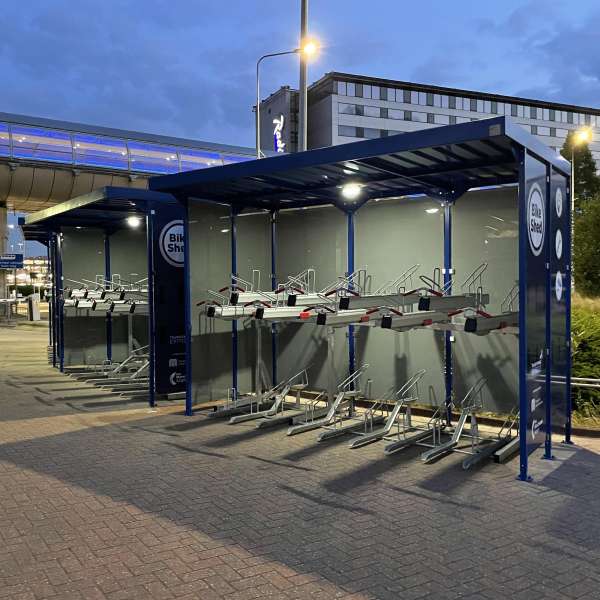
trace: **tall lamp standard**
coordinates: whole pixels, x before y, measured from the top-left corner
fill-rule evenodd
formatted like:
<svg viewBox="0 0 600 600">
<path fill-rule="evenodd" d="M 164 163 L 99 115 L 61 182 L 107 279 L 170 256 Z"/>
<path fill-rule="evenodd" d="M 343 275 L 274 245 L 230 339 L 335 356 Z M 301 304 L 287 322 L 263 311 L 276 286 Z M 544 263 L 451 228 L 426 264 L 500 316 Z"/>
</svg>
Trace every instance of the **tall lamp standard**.
<svg viewBox="0 0 600 600">
<path fill-rule="evenodd" d="M 261 148 L 260 119 L 260 81 L 259 77 L 260 73 L 260 66 L 263 60 L 272 57 L 296 54 L 298 55 L 302 55 L 307 58 L 312 57 L 318 50 L 318 44 L 312 40 L 306 40 L 301 47 L 292 50 L 265 54 L 259 58 L 256 64 L 256 116 L 255 120 L 256 132 L 256 157 L 260 158 L 264 157 Z"/>
<path fill-rule="evenodd" d="M 570 225 L 571 231 L 571 256 L 573 256 L 574 246 L 574 231 L 575 209 L 575 147 L 584 144 L 589 144 L 592 140 L 592 129 L 587 127 L 575 131 L 572 139 L 571 148 L 571 221 Z M 571 267 L 571 292 L 574 293 L 575 288 L 574 269 Z"/>
</svg>

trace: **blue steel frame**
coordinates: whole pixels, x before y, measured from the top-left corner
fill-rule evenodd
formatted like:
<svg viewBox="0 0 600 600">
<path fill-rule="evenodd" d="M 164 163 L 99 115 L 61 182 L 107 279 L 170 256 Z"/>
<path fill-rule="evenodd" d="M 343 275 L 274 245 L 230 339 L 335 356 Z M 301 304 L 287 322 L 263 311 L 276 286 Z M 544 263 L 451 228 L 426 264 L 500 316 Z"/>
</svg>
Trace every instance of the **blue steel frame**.
<svg viewBox="0 0 600 600">
<path fill-rule="evenodd" d="M 56 247 L 55 234 L 51 233 L 48 239 L 48 252 L 50 259 L 50 267 L 52 275 L 52 292 L 50 306 L 50 333 L 52 349 L 52 365 L 55 369 L 57 365 L 57 339 L 56 335 L 57 331 L 56 318 L 56 254 L 55 245 Z"/>
<path fill-rule="evenodd" d="M 546 347 L 546 359 L 545 382 L 547 392 L 545 406 L 545 424 L 546 428 L 544 446 L 544 454 L 543 458 L 547 460 L 553 460 L 552 449 L 552 404 L 551 400 L 552 392 L 551 386 L 552 382 L 552 337 L 551 314 L 551 271 L 550 267 L 551 261 L 551 243 L 547 243 L 545 255 L 546 267 L 546 313 L 545 317 L 546 337 L 545 341 Z M 551 224 L 552 222 L 551 181 L 552 167 L 546 163 L 546 218 L 547 228 L 550 234 L 552 230 Z"/>
<path fill-rule="evenodd" d="M 160 206 L 161 200 L 175 201 L 172 197 L 145 190 L 118 188 L 109 186 L 66 202 L 64 208 L 55 207 L 33 214 L 36 234 L 40 229 L 47 238 L 48 251 L 52 276 L 52 296 L 49 316 L 51 320 L 49 335 L 52 348 L 52 364 L 64 372 L 64 334 L 63 287 L 61 225 L 74 226 L 80 223 L 90 226 L 98 226 L 99 222 L 115 220 L 120 211 L 130 212 L 132 199 L 138 208 L 143 206 L 147 224 L 152 222 L 150 213 L 155 214 L 150 206 Z M 149 267 L 148 271 L 149 309 L 149 340 L 154 339 L 156 334 L 156 321 L 154 313 L 154 256 L 149 249 L 155 242 L 151 226 L 147 231 L 147 242 Z M 94 203 L 103 201 L 118 202 L 124 197 L 128 198 L 127 203 L 115 206 L 115 211 L 92 211 L 92 217 L 81 214 L 74 216 L 69 212 L 84 207 L 93 208 Z M 109 280 L 111 275 L 110 244 L 109 236 L 115 228 L 105 227 L 103 243 L 105 279 Z M 107 314 L 107 335 L 106 350 L 108 359 L 112 359 L 112 325 Z M 156 380 L 151 375 L 149 386 L 149 406 L 155 406 L 156 396 Z M 156 359 L 153 346 L 150 342 L 149 349 L 150 374 L 155 375 L 156 369 Z M 186 395 L 186 414 L 191 414 L 191 390 Z M 189 269 L 185 277 L 185 300 L 189 299 Z M 33 224 L 23 221 L 26 233 Z M 187 244 L 184 244 L 184 269 L 186 262 Z M 188 221 L 184 218 L 184 231 L 187 236 Z M 191 374 L 187 373 L 188 364 L 185 371 L 191 382 Z M 191 351 L 186 345 L 186 352 Z M 188 306 L 188 314 L 192 313 Z"/>
<path fill-rule="evenodd" d="M 156 364 L 155 349 L 153 341 L 156 335 L 156 320 L 154 312 L 154 230 L 153 220 L 155 212 L 153 208 L 146 212 L 146 224 L 147 262 L 148 308 L 148 328 L 149 342 L 148 346 L 149 352 L 149 370 L 150 374 L 149 381 L 149 406 L 154 409 L 156 402 Z"/>
<path fill-rule="evenodd" d="M 106 230 L 104 236 L 104 248 L 105 270 L 104 279 L 105 277 L 105 289 L 109 288 L 109 282 L 112 276 L 111 269 L 110 240 L 110 234 L 108 230 Z M 111 313 L 107 311 L 105 316 L 106 322 L 106 357 L 108 361 L 112 362 L 112 318 Z"/>
<path fill-rule="evenodd" d="M 56 259 L 56 275 L 57 297 L 56 305 L 57 309 L 58 341 L 58 346 L 59 368 L 60 372 L 64 372 L 64 312 L 64 298 L 62 260 L 62 235 L 60 232 L 55 235 Z"/>
<path fill-rule="evenodd" d="M 341 173 L 348 174 L 349 168 L 366 188 L 365 200 L 403 195 L 422 194 L 445 202 L 444 209 L 444 284 L 449 285 L 452 269 L 452 203 L 469 188 L 514 183 L 519 183 L 519 326 L 521 333 L 519 337 L 520 479 L 528 480 L 527 426 L 528 422 L 526 325 L 527 287 L 527 224 L 525 156 L 527 151 L 548 167 L 553 166 L 570 182 L 569 164 L 505 116 L 472 123 L 440 128 L 315 150 L 297 154 L 156 178 L 150 181 L 150 189 L 229 204 L 232 216 L 232 273 L 236 271 L 235 215 L 245 207 L 277 209 L 283 201 L 287 209 L 332 204 L 347 213 L 348 239 L 348 271 L 354 271 L 354 213 L 359 207 L 339 204 Z M 445 336 L 445 374 L 446 404 L 449 412 L 452 399 L 453 369 L 450 336 Z M 565 436 L 568 443 L 571 434 L 570 361 L 568 356 L 567 373 L 567 418 Z M 352 328 L 350 327 L 348 369 L 354 369 L 356 360 Z M 237 384 L 237 340 L 234 334 L 233 378 Z M 433 166 L 419 170 L 415 154 L 432 162 Z M 548 434 L 545 444 L 546 455 L 551 456 L 551 427 L 547 426 Z M 504 148 L 507 137 L 510 156 L 492 154 Z M 546 410 L 551 403 L 550 386 L 546 386 Z M 464 159 L 461 155 L 463 150 L 472 153 L 476 158 Z M 413 168 L 399 167 L 395 161 L 412 163 Z M 570 339 L 570 316 L 566 315 L 567 338 Z M 375 169 L 379 174 L 370 180 L 369 169 Z M 567 247 L 569 264 L 571 259 L 570 242 Z M 507 163 L 513 172 L 505 176 Z M 570 311 L 570 298 L 567 294 L 567 311 Z M 488 172 L 496 166 L 501 167 L 494 173 Z M 462 150 L 458 154 L 452 145 Z M 571 187 L 569 182 L 568 195 L 570 199 Z"/>
<path fill-rule="evenodd" d="M 238 327 L 237 318 L 232 321 L 231 335 L 232 337 L 232 380 L 233 400 L 237 399 L 238 393 Z M 235 286 L 235 281 L 234 276 L 238 276 L 237 269 L 237 222 L 236 218 L 237 212 L 232 208 L 230 214 L 231 236 L 231 273 L 232 277 L 231 282 Z M 186 243 L 188 239 L 186 236 Z"/>
<path fill-rule="evenodd" d="M 567 355 L 566 381 L 567 391 L 566 397 L 567 401 L 566 412 L 565 435 L 564 443 L 570 445 L 573 443 L 571 439 L 572 429 L 572 402 L 571 387 L 572 365 L 572 348 L 571 325 L 571 305 L 572 283 L 571 279 L 572 269 L 572 250 L 571 227 L 568 227 L 565 238 L 566 240 L 567 264 L 568 270 L 567 274 L 566 297 L 566 327 L 567 331 L 566 340 L 569 351 Z M 569 224 L 573 216 L 571 213 L 571 205 L 572 183 L 569 177 L 568 182 L 566 208 L 569 213 Z"/>
<path fill-rule="evenodd" d="M 355 243 L 354 216 L 355 210 L 349 210 L 347 213 L 347 270 L 349 276 L 355 269 Z M 355 329 L 353 325 L 348 326 L 348 356 L 349 374 L 354 373 L 356 369 L 355 342 Z"/>
<path fill-rule="evenodd" d="M 527 363 L 526 328 L 527 289 L 525 285 L 527 270 L 527 231 L 524 224 L 527 220 L 527 212 L 525 192 L 526 184 L 525 161 L 525 148 L 518 148 L 519 176 L 518 198 L 519 230 L 518 244 L 519 248 L 519 362 L 519 408 L 520 415 L 519 426 L 520 448 L 520 459 L 519 480 L 524 481 L 529 481 L 528 470 L 527 431 L 528 416 L 527 395 L 527 375 L 525 367 Z"/>
<path fill-rule="evenodd" d="M 193 416 L 193 394 L 192 371 L 192 362 L 189 358 L 192 354 L 192 317 L 191 294 L 190 248 L 191 242 L 189 235 L 189 203 L 184 200 L 184 221 L 183 225 L 184 233 L 184 286 L 185 334 L 186 364 L 186 387 L 185 410 L 185 416 Z"/>
<path fill-rule="evenodd" d="M 277 289 L 277 221 L 278 211 L 273 210 L 270 214 L 271 254 L 271 286 L 273 292 Z M 274 386 L 278 384 L 277 361 L 277 326 L 274 322 L 271 326 L 272 367 L 272 382 Z"/>
<path fill-rule="evenodd" d="M 452 203 L 447 200 L 443 207 L 444 215 L 444 231 L 443 235 L 444 249 L 444 258 L 443 279 L 444 287 L 448 286 L 448 292 L 451 292 L 452 270 Z M 450 425 L 452 421 L 453 387 L 453 362 L 451 332 L 444 332 L 444 358 L 445 366 L 444 370 L 445 386 L 445 394 L 446 416 L 447 424 Z"/>
</svg>

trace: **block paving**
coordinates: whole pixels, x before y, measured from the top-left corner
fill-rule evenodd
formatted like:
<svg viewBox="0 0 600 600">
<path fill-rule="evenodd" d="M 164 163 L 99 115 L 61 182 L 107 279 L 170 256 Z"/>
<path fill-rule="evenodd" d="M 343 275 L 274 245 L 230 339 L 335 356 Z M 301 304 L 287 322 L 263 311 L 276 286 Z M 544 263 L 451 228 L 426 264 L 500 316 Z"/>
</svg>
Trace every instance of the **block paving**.
<svg viewBox="0 0 600 600">
<path fill-rule="evenodd" d="M 250 424 L 232 426 L 206 418 L 205 412 L 185 418 L 179 404 L 151 411 L 143 405 L 99 399 L 46 364 L 47 331 L 41 327 L 20 327 L 14 330 L 0 330 L 0 600 L 80 599 L 84 600 L 165 599 L 193 600 L 270 598 L 324 600 L 328 599 L 543 600 L 600 598 L 600 442 L 581 438 L 574 447 L 556 446 L 556 460 L 544 462 L 538 452 L 531 456 L 533 483 L 516 481 L 517 462 L 500 465 L 487 463 L 467 473 L 461 469 L 461 455 L 452 455 L 429 466 L 420 462 L 417 448 L 385 458 L 381 443 L 349 451 L 346 438 L 318 444 L 314 432 L 287 438 L 285 429 L 257 430 Z"/>
</svg>

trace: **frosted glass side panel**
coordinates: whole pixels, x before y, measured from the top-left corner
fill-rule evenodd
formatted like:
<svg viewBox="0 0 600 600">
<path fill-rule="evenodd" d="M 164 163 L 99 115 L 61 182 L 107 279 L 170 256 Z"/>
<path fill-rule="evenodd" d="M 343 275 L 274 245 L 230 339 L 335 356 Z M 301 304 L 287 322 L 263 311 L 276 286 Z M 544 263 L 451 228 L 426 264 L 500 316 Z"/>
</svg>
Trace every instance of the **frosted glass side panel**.
<svg viewBox="0 0 600 600">
<path fill-rule="evenodd" d="M 189 206 L 190 268 L 191 279 L 190 286 L 192 312 L 192 357 L 193 403 L 207 402 L 225 398 L 228 390 L 232 385 L 231 323 L 205 317 L 203 309 L 195 305 L 199 302 L 212 299 L 207 290 L 217 290 L 228 284 L 231 270 L 229 209 L 208 204 L 193 202 Z"/>
<path fill-rule="evenodd" d="M 281 212 L 278 218 L 278 279 L 283 282 L 289 274 L 296 274 L 309 267 L 316 268 L 316 288 L 322 289 L 347 271 L 347 240 L 346 217 L 339 209 L 328 207 L 318 209 Z M 278 368 L 280 379 L 290 376 L 305 367 L 309 367 L 309 385 L 311 389 L 327 390 L 330 378 L 339 381 L 348 375 L 348 354 L 345 328 L 336 330 L 334 345 L 335 364 L 334 373 L 330 373 L 326 364 L 327 356 L 327 332 L 325 327 L 315 325 L 280 324 L 278 328 Z"/>
<path fill-rule="evenodd" d="M 357 268 L 365 267 L 371 279 L 371 287 L 373 291 L 387 282 L 394 281 L 403 273 L 415 265 L 419 265 L 418 273 L 405 284 L 406 290 L 424 285 L 419 278 L 420 274 L 432 277 L 434 269 L 443 267 L 443 214 L 439 204 L 423 198 L 392 201 L 370 202 L 357 212 L 355 218 L 355 263 Z M 437 405 L 444 401 L 443 354 L 443 333 L 430 330 L 414 330 L 406 332 L 396 332 L 379 328 L 355 327 L 356 337 L 356 365 L 369 364 L 368 376 L 372 381 L 372 393 L 375 398 L 380 397 L 391 388 L 398 389 L 410 377 L 420 369 L 428 371 L 418 387 L 419 403 Z"/>
<path fill-rule="evenodd" d="M 460 198 L 453 208 L 453 265 L 456 271 L 456 281 L 460 283 L 479 264 L 485 262 L 488 266 L 482 282 L 485 292 L 490 294 L 490 302 L 485 309 L 492 314 L 498 314 L 503 300 L 518 280 L 518 199 L 516 186 L 492 190 L 472 192 Z M 518 340 L 516 336 L 492 334 L 481 336 L 459 332 L 455 337 L 454 352 L 454 386 L 456 399 L 461 399 L 472 384 L 482 376 L 488 381 L 484 393 L 484 410 L 496 412 L 508 412 L 517 404 L 518 378 Z"/>
</svg>

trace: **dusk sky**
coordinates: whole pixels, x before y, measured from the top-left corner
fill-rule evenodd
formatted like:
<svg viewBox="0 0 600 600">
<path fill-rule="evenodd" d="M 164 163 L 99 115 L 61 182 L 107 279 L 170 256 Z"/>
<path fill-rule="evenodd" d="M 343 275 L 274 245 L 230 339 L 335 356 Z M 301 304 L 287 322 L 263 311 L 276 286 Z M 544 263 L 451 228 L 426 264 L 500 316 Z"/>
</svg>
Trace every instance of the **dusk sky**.
<svg viewBox="0 0 600 600">
<path fill-rule="evenodd" d="M 25 0 L 3 3 L 3 33 L 0 39 L 0 65 L 4 80 L 0 111 L 52 118 L 250 146 L 254 143 L 252 107 L 255 91 L 255 61 L 263 53 L 292 49 L 298 44 L 299 0 L 110 0 L 103 2 L 87 0 Z M 333 70 L 595 106 L 600 106 L 600 54 L 597 50 L 600 27 L 600 7 L 597 0 L 517 1 L 424 0 L 417 3 L 394 0 L 310 0 L 310 30 L 326 46 L 309 71 L 310 82 Z M 297 57 L 276 58 L 264 65 L 261 85 L 266 94 L 284 84 L 298 86 Z"/>
<path fill-rule="evenodd" d="M 255 96 L 255 63 L 263 53 L 294 49 L 299 41 L 299 0 L 107 0 L 26 0 L 3 4 L 4 27 L 0 42 L 0 67 L 4 79 L 0 111 L 247 146 L 255 145 L 252 108 Z M 600 6 L 596 0 L 507 0 L 491 2 L 464 0 L 425 0 L 415 3 L 392 0 L 309 0 L 310 33 L 325 45 L 318 58 L 309 67 L 310 82 L 332 70 L 600 107 L 600 55 L 599 50 Z M 298 59 L 293 55 L 265 61 L 260 82 L 264 97 L 282 85 L 298 86 Z M 16 229 L 10 241 L 15 249 L 20 238 Z M 27 253 L 39 253 L 40 247 L 33 243 Z"/>
</svg>

